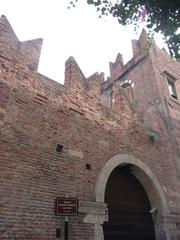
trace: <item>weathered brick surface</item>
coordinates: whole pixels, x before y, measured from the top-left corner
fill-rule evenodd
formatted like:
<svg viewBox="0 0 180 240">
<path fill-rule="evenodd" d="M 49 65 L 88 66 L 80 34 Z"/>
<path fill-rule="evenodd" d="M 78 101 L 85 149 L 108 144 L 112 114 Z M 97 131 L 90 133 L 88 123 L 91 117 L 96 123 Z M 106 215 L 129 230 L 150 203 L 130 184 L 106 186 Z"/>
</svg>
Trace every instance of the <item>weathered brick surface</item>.
<svg viewBox="0 0 180 240">
<path fill-rule="evenodd" d="M 178 138 L 180 130 L 179 123 L 179 102 L 168 99 L 168 103 L 172 107 L 165 108 L 164 97 L 168 98 L 167 86 L 163 88 L 160 82 L 165 66 L 162 61 L 167 62 L 168 71 L 170 64 L 179 81 L 178 64 L 171 60 L 161 51 L 154 46 L 149 55 L 141 52 L 118 72 L 119 78 L 115 79 L 116 74 L 108 81 L 104 83 L 103 74 L 94 74 L 87 80 L 75 61 L 71 56 L 66 63 L 65 76 L 65 85 L 61 85 L 36 72 L 40 51 L 41 40 L 36 40 L 19 43 L 6 18 L 1 16 L 0 23 L 0 40 L 1 44 L 0 53 L 0 149 L 0 164 L 1 168 L 0 181 L 1 217 L 0 234 L 0 239 L 52 240 L 56 238 L 55 234 L 56 228 L 61 228 L 63 237 L 63 231 L 64 217 L 57 217 L 54 213 L 54 202 L 57 196 L 66 196 L 77 197 L 80 202 L 96 202 L 95 191 L 98 177 L 107 161 L 116 154 L 130 154 L 139 159 L 152 171 L 160 183 L 168 202 L 169 214 L 178 218 L 180 214 L 180 199 L 179 192 L 180 188 L 177 147 L 175 143 Z M 70 240 L 94 239 L 95 224 L 84 222 L 87 213 L 80 211 L 77 217 L 70 217 L 69 236 Z M 127 89 L 123 90 L 120 86 L 120 81 L 126 78 L 131 79 L 135 84 L 131 98 L 129 100 Z M 173 221 L 168 226 L 170 230 L 170 239 L 177 239 L 179 227 L 178 222 Z M 108 96 L 106 92 L 110 87 L 113 92 L 112 110 L 108 106 Z M 147 138 L 150 130 L 156 132 L 157 137 L 154 143 Z M 63 145 L 62 152 L 56 152 L 57 143 Z M 175 130 L 176 137 L 172 134 L 172 123 L 178 125 Z M 90 170 L 86 169 L 86 163 L 92 165 Z M 17 46 L 21 46 L 21 51 L 16 52 Z M 141 39 L 143 48 L 145 42 Z M 165 88 L 165 94 L 161 91 Z M 157 239 L 163 239 L 158 236 Z"/>
</svg>

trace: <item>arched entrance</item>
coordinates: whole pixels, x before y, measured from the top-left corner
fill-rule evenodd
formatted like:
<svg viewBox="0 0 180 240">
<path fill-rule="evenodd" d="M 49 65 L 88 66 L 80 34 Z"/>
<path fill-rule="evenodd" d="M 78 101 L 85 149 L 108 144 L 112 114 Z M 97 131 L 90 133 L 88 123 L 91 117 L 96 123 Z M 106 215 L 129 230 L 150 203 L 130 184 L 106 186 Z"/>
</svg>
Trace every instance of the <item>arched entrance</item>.
<svg viewBox="0 0 180 240">
<path fill-rule="evenodd" d="M 105 192 L 105 203 L 107 203 L 108 209 L 109 221 L 104 223 L 103 227 L 104 233 L 104 240 L 151 240 L 155 240 L 155 236 L 154 225 L 151 212 L 150 213 L 151 207 L 148 198 L 144 189 L 132 172 L 134 167 L 133 165 L 128 164 L 124 166 L 119 166 L 114 169 L 110 175 L 107 182 Z"/>
<path fill-rule="evenodd" d="M 118 154 L 110 158 L 103 167 L 98 178 L 96 185 L 95 194 L 97 203 L 105 203 L 105 192 L 107 183 L 110 176 L 116 167 L 122 167 L 128 165 L 133 165 L 134 167 L 132 173 L 141 186 L 144 190 L 146 194 L 148 200 L 151 207 L 151 209 L 155 209 L 155 213 L 154 211 L 153 215 L 154 226 L 155 230 L 156 240 L 171 240 L 169 230 L 167 226 L 166 217 L 169 213 L 167 201 L 164 193 L 160 184 L 158 180 L 151 170 L 147 166 L 147 165 L 140 160 L 136 158 L 132 155 L 126 154 Z M 102 215 L 96 216 L 97 220 L 94 226 L 94 240 L 104 240 L 104 234 L 102 226 L 104 222 L 108 222 L 108 211 L 105 210 L 104 216 Z"/>
</svg>

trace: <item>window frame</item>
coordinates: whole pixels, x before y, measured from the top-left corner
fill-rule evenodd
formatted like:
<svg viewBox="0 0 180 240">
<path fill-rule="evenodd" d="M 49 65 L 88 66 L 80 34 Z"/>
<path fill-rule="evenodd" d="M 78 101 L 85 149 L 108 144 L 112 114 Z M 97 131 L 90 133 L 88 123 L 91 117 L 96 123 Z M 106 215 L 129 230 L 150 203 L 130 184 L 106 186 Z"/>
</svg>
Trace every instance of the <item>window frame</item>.
<svg viewBox="0 0 180 240">
<path fill-rule="evenodd" d="M 174 99 L 178 100 L 177 90 L 176 89 L 176 85 L 175 83 L 177 79 L 166 72 L 165 74 L 167 83 L 168 91 L 170 96 Z"/>
</svg>

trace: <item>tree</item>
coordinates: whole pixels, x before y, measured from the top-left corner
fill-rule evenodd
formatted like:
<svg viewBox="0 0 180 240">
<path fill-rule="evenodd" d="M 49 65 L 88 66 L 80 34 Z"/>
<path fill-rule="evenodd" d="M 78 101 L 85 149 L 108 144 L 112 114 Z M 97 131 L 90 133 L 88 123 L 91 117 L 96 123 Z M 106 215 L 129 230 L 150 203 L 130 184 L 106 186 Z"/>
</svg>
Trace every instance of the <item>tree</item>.
<svg viewBox="0 0 180 240">
<path fill-rule="evenodd" d="M 116 18 L 117 18 L 120 24 L 123 25 L 133 24 L 136 28 L 142 21 L 146 22 L 146 26 L 149 30 L 149 33 L 153 31 L 162 33 L 165 41 L 167 45 L 171 56 L 176 58 L 180 58 L 180 0 L 87 0 L 87 3 L 96 7 L 97 12 L 98 12 L 100 17 L 104 15 L 111 15 Z M 75 6 L 75 3 L 79 0 L 73 0 L 69 3 L 73 6 Z"/>
</svg>

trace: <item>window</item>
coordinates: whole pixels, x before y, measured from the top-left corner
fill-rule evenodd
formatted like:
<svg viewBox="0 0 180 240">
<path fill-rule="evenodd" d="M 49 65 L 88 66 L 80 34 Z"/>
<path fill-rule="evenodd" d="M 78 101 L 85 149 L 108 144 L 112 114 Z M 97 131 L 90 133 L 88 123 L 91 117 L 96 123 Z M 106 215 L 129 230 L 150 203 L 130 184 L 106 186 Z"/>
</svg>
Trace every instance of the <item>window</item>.
<svg viewBox="0 0 180 240">
<path fill-rule="evenodd" d="M 174 98 L 177 99 L 177 95 L 175 85 L 175 79 L 173 79 L 169 77 L 167 77 L 168 86 L 170 95 Z"/>
</svg>

